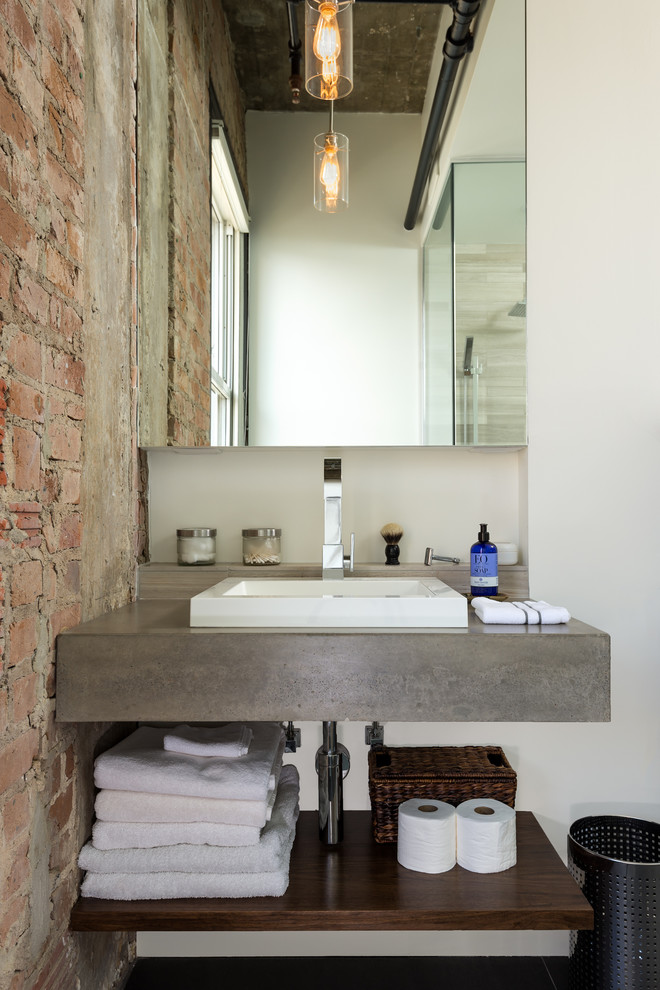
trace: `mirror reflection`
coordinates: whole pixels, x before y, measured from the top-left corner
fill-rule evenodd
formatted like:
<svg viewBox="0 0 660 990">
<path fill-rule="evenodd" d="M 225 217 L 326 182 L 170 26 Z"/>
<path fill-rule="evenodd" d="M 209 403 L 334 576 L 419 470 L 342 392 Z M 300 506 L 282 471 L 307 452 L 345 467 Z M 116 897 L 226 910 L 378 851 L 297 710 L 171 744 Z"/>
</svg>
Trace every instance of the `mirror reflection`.
<svg viewBox="0 0 660 990">
<path fill-rule="evenodd" d="M 313 207 L 313 141 L 327 126 L 325 111 L 305 104 L 282 112 L 249 108 L 245 116 L 218 74 L 219 46 L 198 33 L 194 8 L 169 0 L 167 22 L 147 0 L 140 0 L 141 39 L 138 57 L 139 278 L 140 439 L 142 446 L 172 444 L 324 445 L 524 444 L 525 375 L 513 388 L 523 415 L 516 428 L 503 428 L 499 402 L 511 400 L 512 374 L 502 357 L 516 339 L 516 361 L 524 362 L 525 319 L 518 317 L 507 331 L 484 307 L 473 268 L 494 262 L 484 281 L 508 286 L 512 305 L 524 302 L 524 236 L 515 276 L 498 268 L 506 241 L 492 239 L 490 231 L 467 230 L 463 249 L 455 242 L 459 166 L 524 158 L 524 0 L 498 0 L 484 5 L 475 31 L 475 51 L 464 64 L 417 228 L 406 232 L 403 223 L 425 125 L 424 114 L 356 112 L 341 100 L 335 104 L 335 127 L 350 138 L 349 208 L 340 214 L 320 214 Z M 202 144 L 201 112 L 189 97 L 195 80 L 176 77 L 179 64 L 197 72 L 203 88 L 205 57 L 211 82 L 207 116 L 215 124 L 208 146 L 211 168 L 187 153 Z M 269 21 L 275 5 L 215 0 L 214 12 L 226 10 L 232 27 Z M 503 203 L 507 196 L 484 184 L 471 198 Z M 362 73 L 378 74 L 381 61 L 363 58 Z M 443 290 L 433 282 L 438 266 L 452 277 Z M 175 38 L 175 59 L 168 75 L 165 54 Z M 438 70 L 437 55 L 428 81 L 431 96 Z M 246 53 L 231 38 L 238 67 Z M 461 296 L 472 315 L 457 319 Z M 356 4 L 356 19 L 361 7 L 393 9 L 387 4 Z M 447 21 L 437 31 L 441 51 Z M 452 218 L 449 228 L 441 228 L 442 215 Z M 484 245 L 498 245 L 495 260 Z M 198 243 L 205 228 L 207 243 L 202 251 Z M 469 255 L 472 271 L 460 272 Z M 425 5 L 412 4 L 410 16 Z M 212 237 L 208 239 L 210 201 Z"/>
<path fill-rule="evenodd" d="M 435 444 L 478 445 L 513 445 L 526 443 L 526 313 L 525 290 L 525 168 L 523 162 L 463 163 L 453 166 L 424 247 L 425 442 Z"/>
</svg>

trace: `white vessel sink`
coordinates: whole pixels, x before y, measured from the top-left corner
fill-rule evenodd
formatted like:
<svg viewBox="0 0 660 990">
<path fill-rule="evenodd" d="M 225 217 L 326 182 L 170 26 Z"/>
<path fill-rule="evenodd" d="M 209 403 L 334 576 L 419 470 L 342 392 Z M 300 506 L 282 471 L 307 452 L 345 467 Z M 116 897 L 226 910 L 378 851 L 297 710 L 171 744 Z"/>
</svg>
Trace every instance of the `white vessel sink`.
<svg viewBox="0 0 660 990">
<path fill-rule="evenodd" d="M 191 599 L 190 612 L 190 626 L 198 627 L 467 627 L 467 599 L 438 579 L 348 578 L 342 580 L 302 579 L 226 579 Z"/>
</svg>

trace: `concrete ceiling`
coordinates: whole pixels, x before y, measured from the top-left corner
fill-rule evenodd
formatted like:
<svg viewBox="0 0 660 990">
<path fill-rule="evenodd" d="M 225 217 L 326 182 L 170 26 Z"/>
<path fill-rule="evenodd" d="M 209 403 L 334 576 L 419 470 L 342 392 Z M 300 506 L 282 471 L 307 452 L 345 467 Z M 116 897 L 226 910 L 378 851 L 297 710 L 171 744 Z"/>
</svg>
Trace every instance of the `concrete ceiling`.
<svg viewBox="0 0 660 990">
<path fill-rule="evenodd" d="M 341 112 L 406 113 L 421 113 L 443 7 L 441 3 L 364 2 L 356 1 L 353 10 L 354 42 L 353 46 L 354 86 L 352 93 L 341 101 Z M 327 113 L 327 104 L 311 97 L 303 90 L 299 107 L 292 106 L 290 86 L 289 31 L 286 0 L 222 0 L 230 31 L 239 81 L 243 91 L 247 110 L 276 111 L 315 110 Z M 304 40 L 304 2 L 296 4 L 299 37 Z"/>
</svg>

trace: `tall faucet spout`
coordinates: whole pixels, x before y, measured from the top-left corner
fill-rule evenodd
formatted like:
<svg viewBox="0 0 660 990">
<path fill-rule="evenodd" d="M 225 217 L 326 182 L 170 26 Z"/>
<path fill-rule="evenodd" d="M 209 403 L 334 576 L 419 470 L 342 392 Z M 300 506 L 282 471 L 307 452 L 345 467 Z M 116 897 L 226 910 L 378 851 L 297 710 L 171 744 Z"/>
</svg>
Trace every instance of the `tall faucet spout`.
<svg viewBox="0 0 660 990">
<path fill-rule="evenodd" d="M 341 458 L 324 458 L 324 541 L 322 553 L 322 579 L 332 579 L 343 578 L 344 566 L 344 553 L 341 532 L 342 527 L 341 510 L 342 489 L 341 470 Z"/>
</svg>

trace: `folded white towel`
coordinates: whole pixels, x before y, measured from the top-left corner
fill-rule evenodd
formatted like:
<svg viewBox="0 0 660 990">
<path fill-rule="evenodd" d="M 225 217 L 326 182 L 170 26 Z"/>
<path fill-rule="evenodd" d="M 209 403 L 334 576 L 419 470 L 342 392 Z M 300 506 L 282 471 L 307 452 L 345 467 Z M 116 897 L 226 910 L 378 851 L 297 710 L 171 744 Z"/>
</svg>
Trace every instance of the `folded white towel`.
<svg viewBox="0 0 660 990">
<path fill-rule="evenodd" d="M 567 623 L 571 617 L 569 612 L 565 607 L 552 605 L 542 600 L 537 601 L 529 600 L 524 603 L 536 610 L 540 616 L 540 620 L 542 624 L 558 624 Z"/>
<path fill-rule="evenodd" d="M 240 757 L 248 753 L 253 734 L 249 727 L 240 723 L 230 723 L 219 727 L 202 727 L 183 724 L 167 732 L 163 741 L 165 750 L 202 756 Z"/>
<path fill-rule="evenodd" d="M 253 732 L 253 738 L 248 755 L 236 758 L 196 756 L 165 751 L 162 746 L 166 730 L 144 725 L 95 760 L 94 783 L 99 788 L 104 788 L 205 797 L 257 800 L 265 801 L 269 792 L 275 785 L 274 766 L 281 763 L 285 741 L 284 730 L 279 723 L 248 723 Z"/>
<path fill-rule="evenodd" d="M 471 603 L 477 615 L 482 622 L 492 624 L 525 624 L 526 620 L 525 614 L 511 602 L 501 602 L 483 597 L 474 597 Z"/>
<path fill-rule="evenodd" d="M 271 817 L 277 791 L 275 787 L 269 793 L 266 800 L 259 801 L 196 797 L 135 791 L 103 789 L 98 792 L 95 801 L 95 812 L 97 820 L 114 823 L 128 822 L 135 823 L 210 823 L 262 827 Z M 280 765 L 274 767 L 274 776 L 277 783 Z"/>
<path fill-rule="evenodd" d="M 512 603 L 525 614 L 525 622 L 530 625 L 540 624 L 540 613 L 524 602 L 517 602 Z"/>
<path fill-rule="evenodd" d="M 88 842 L 80 852 L 79 867 L 97 873 L 152 873 L 171 872 L 220 874 L 231 873 L 267 872 L 281 869 L 288 860 L 293 842 L 299 810 L 299 776 L 295 766 L 285 766 L 283 771 L 272 819 L 264 829 L 256 845 L 247 847 L 184 844 L 159 846 L 154 848 L 131 848 L 113 849 L 99 848 L 96 843 L 96 830 L 92 842 Z"/>
<path fill-rule="evenodd" d="M 272 872 L 240 874 L 212 874 L 171 872 L 165 873 L 128 873 L 112 874 L 86 873 L 81 886 L 81 896 L 113 900 L 137 900 L 183 898 L 231 898 L 281 896 L 285 893 L 289 883 L 289 863 L 284 868 Z"/>
<path fill-rule="evenodd" d="M 261 829 L 255 826 L 195 822 L 165 823 L 118 822 L 96 821 L 92 829 L 93 846 L 98 850 L 150 849 L 154 847 L 174 846 L 184 843 L 195 845 L 246 847 L 255 845 L 260 841 Z"/>
</svg>

